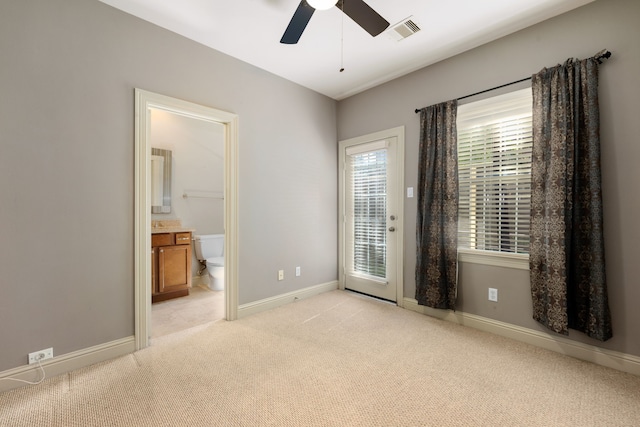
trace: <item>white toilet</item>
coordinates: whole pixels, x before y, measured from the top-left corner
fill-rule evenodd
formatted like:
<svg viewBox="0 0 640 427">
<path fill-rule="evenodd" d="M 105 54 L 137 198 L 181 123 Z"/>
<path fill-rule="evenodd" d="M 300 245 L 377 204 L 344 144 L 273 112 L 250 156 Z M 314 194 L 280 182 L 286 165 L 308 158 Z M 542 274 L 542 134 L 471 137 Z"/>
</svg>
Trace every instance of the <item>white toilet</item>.
<svg viewBox="0 0 640 427">
<path fill-rule="evenodd" d="M 209 235 L 194 235 L 194 242 L 196 257 L 201 262 L 206 261 L 206 265 L 209 276 L 209 282 L 208 287 L 213 290 L 224 290 L 224 234 L 211 234 Z"/>
</svg>

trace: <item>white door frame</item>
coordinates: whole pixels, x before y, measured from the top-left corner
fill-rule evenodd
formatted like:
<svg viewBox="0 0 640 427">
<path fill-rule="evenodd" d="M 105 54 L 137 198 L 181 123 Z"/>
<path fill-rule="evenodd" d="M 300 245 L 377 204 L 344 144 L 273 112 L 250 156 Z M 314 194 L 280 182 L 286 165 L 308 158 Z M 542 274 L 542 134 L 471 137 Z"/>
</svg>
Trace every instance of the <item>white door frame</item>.
<svg viewBox="0 0 640 427">
<path fill-rule="evenodd" d="M 396 305 L 403 307 L 403 294 L 404 282 L 403 278 L 404 266 L 404 148 L 405 144 L 404 137 L 404 126 L 401 126 L 345 140 L 339 142 L 339 248 L 339 289 L 345 289 L 345 206 L 345 150 L 346 146 L 378 141 L 395 137 L 397 141 L 397 152 L 395 168 L 397 172 L 396 191 L 398 203 L 397 210 L 398 219 L 395 225 L 397 233 L 396 268 Z"/>
<path fill-rule="evenodd" d="M 151 148 L 149 139 L 150 133 L 150 108 L 158 109 L 196 119 L 215 122 L 224 125 L 224 181 L 225 275 L 225 311 L 227 320 L 236 320 L 238 313 L 238 127 L 239 117 L 235 114 L 135 88 L 135 207 L 134 238 L 135 342 L 137 350 L 148 347 L 151 322 L 151 218 L 150 164 Z"/>
</svg>

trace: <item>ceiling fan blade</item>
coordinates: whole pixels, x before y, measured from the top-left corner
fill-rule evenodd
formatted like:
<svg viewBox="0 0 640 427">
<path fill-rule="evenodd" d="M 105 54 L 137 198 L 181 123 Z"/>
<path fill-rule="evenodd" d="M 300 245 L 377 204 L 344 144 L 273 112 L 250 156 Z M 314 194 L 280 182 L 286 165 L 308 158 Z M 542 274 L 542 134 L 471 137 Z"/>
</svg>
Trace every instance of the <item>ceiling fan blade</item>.
<svg viewBox="0 0 640 427">
<path fill-rule="evenodd" d="M 386 29 L 391 24 L 362 0 L 339 0 L 336 6 L 371 35 L 375 37 Z"/>
<path fill-rule="evenodd" d="M 315 9 L 308 4 L 306 0 L 302 0 L 295 12 L 280 41 L 280 43 L 287 44 L 296 44 L 300 38 L 310 19 L 315 11 Z"/>
</svg>

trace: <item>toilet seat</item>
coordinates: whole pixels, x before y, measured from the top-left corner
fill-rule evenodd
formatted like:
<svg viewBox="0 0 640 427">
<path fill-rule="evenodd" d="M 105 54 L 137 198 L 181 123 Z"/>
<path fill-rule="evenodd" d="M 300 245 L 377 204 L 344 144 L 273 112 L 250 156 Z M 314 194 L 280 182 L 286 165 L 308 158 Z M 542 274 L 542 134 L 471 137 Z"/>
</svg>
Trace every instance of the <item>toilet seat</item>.
<svg viewBox="0 0 640 427">
<path fill-rule="evenodd" d="M 213 258 L 208 258 L 206 261 L 206 263 L 211 265 L 214 266 L 224 266 L 224 257 L 211 257 Z"/>
</svg>

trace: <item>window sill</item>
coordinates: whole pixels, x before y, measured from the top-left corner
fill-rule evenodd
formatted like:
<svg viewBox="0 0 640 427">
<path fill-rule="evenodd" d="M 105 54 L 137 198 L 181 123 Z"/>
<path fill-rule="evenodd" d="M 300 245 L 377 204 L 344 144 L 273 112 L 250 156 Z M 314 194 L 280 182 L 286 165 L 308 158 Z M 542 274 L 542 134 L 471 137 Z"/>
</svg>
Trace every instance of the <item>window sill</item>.
<svg viewBox="0 0 640 427">
<path fill-rule="evenodd" d="M 464 249 L 458 249 L 458 262 L 470 263 L 495 266 L 516 269 L 529 270 L 529 254 L 523 254 L 502 253 L 498 252 L 478 250 Z"/>
</svg>

